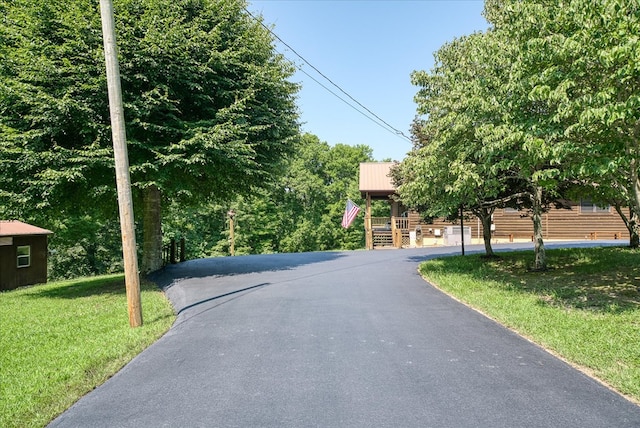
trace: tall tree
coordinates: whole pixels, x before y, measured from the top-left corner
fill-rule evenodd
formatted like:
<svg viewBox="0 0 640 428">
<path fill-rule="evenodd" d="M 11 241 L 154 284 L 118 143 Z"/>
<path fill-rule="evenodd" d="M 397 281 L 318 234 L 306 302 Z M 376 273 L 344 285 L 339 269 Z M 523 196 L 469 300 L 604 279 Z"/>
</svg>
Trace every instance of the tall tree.
<svg viewBox="0 0 640 428">
<path fill-rule="evenodd" d="M 436 53 L 436 65 L 432 73 L 416 72 L 412 76 L 415 84 L 421 88 L 416 96 L 418 111 L 426 117 L 416 128 L 419 134 L 418 145 L 397 171 L 400 178 L 400 192 L 409 203 L 428 205 L 434 215 L 450 213 L 460 204 L 475 208 L 486 227 L 493 207 L 508 205 L 530 209 L 535 240 L 535 269 L 546 269 L 546 263 L 541 216 L 553 201 L 560 198 L 571 162 L 575 161 L 575 150 L 565 133 L 570 121 L 559 115 L 563 100 L 552 94 L 548 87 L 561 84 L 562 71 L 570 69 L 571 63 L 555 55 L 563 39 L 556 33 L 566 30 L 565 23 L 554 20 L 564 5 L 553 0 L 526 1 L 510 0 L 486 0 L 485 14 L 492 26 L 487 32 L 461 38 L 445 45 Z"/>
<path fill-rule="evenodd" d="M 553 21 L 556 14 L 563 7 L 558 1 L 542 0 L 529 2 L 489 0 L 485 4 L 485 15 L 493 26 L 490 30 L 494 37 L 500 40 L 510 60 L 509 77 L 505 81 L 500 109 L 503 123 L 492 130 L 487 139 L 487 149 L 502 153 L 511 153 L 513 156 L 503 157 L 500 163 L 501 167 L 511 169 L 518 178 L 527 184 L 530 199 L 534 233 L 535 253 L 535 269 L 547 269 L 543 237 L 542 214 L 548 206 L 548 202 L 560 196 L 564 177 L 562 172 L 572 152 L 572 147 L 564 135 L 568 123 L 557 116 L 560 100 L 552 96 L 540 85 L 541 79 L 557 80 L 557 75 L 547 68 L 553 59 L 558 40 L 555 36 Z M 566 62 L 559 67 L 570 66 Z"/>
<path fill-rule="evenodd" d="M 418 208 L 430 217 L 453 217 L 462 205 L 482 220 L 486 254 L 492 256 L 491 237 L 491 217 L 496 207 L 505 205 L 518 197 L 519 181 L 512 175 L 511 166 L 500 162 L 507 154 L 488 149 L 486 141 L 491 129 L 503 123 L 500 105 L 509 64 L 499 40 L 490 33 L 477 33 L 470 36 L 461 37 L 443 45 L 435 54 L 435 65 L 431 72 L 417 71 L 412 74 L 412 83 L 420 88 L 415 98 L 419 112 L 425 119 L 416 120 L 412 129 L 415 143 L 413 151 L 392 171 L 401 198 L 406 205 Z"/>
<path fill-rule="evenodd" d="M 639 107 L 640 75 L 637 64 L 640 41 L 637 36 L 640 29 L 640 5 L 635 0 L 573 0 L 565 2 L 542 0 L 529 2 L 488 0 L 486 4 L 486 15 L 520 51 L 516 61 L 522 73 L 516 79 L 521 83 L 526 81 L 530 105 L 544 105 L 544 120 L 540 120 L 541 109 L 537 108 L 529 129 L 540 133 L 546 140 L 555 139 L 556 143 L 550 150 L 563 157 L 563 173 L 573 181 L 584 183 L 589 189 L 587 193 L 601 203 L 610 203 L 615 206 L 629 229 L 632 248 L 640 246 L 640 111 Z M 621 207 L 622 203 L 629 207 L 630 217 L 626 216 Z"/>
<path fill-rule="evenodd" d="M 576 160 L 571 172 L 577 178 L 591 188 L 590 194 L 597 202 L 614 205 L 630 232 L 630 246 L 636 248 L 640 247 L 640 69 L 637 64 L 640 53 L 640 4 L 632 0 L 602 0 L 595 2 L 572 0 L 570 4 L 558 11 L 554 20 L 559 28 L 562 43 L 557 46 L 554 66 L 548 67 L 561 77 L 556 82 L 546 79 L 543 83 L 552 95 L 562 101 L 558 114 L 559 119 L 571 122 L 565 134 L 571 140 Z M 570 66 L 562 68 L 556 65 L 562 61 L 569 62 Z M 629 216 L 620 208 L 624 205 L 629 208 Z"/>
<path fill-rule="evenodd" d="M 230 196 L 270 182 L 272 174 L 280 171 L 281 161 L 294 151 L 293 139 L 297 134 L 297 113 L 294 99 L 298 86 L 286 80 L 293 74 L 293 66 L 274 50 L 272 35 L 245 12 L 244 0 L 116 0 L 115 7 L 132 179 L 138 195 L 136 206 L 144 212 L 143 272 L 160 267 L 161 201 L 191 203 Z M 81 0 L 51 3 L 32 0 L 1 1 L 5 18 L 0 24 L 0 52 L 4 58 L 0 67 L 0 139 L 6 144 L 1 154 L 9 167 L 0 173 L 1 195 L 17 216 L 24 216 L 35 207 L 59 209 L 70 199 L 77 206 L 86 196 L 114 202 L 113 173 L 110 156 L 105 84 L 102 61 L 99 17 L 95 1 Z M 84 202 L 85 210 L 92 206 Z"/>
</svg>

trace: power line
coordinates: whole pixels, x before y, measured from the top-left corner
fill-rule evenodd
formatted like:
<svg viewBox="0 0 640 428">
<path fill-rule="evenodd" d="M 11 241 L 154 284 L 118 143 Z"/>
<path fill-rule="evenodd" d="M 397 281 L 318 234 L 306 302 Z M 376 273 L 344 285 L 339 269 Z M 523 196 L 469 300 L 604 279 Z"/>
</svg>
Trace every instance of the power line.
<svg viewBox="0 0 640 428">
<path fill-rule="evenodd" d="M 301 72 L 317 83 L 317 84 L 340 100 L 344 103 L 369 120 L 386 131 L 391 133 L 395 135 L 401 134 L 403 132 L 396 130 L 392 127 L 387 127 L 378 121 L 368 115 L 364 112 L 360 110 L 339 95 L 337 94 L 317 79 L 308 73 L 300 67 L 296 65 L 296 68 Z M 403 134 L 401 136 L 406 138 Z"/>
<path fill-rule="evenodd" d="M 296 68 L 313 80 L 330 93 L 373 122 L 387 131 L 410 142 L 413 141 L 400 130 L 391 125 L 353 97 L 313 65 L 304 57 L 300 54 L 274 32 L 260 19 L 255 16 L 245 7 L 244 11 L 263 27 L 274 37 L 288 49 L 327 81 L 368 113 L 368 115 L 343 98 L 338 95 L 313 77 L 294 62 Z"/>
</svg>

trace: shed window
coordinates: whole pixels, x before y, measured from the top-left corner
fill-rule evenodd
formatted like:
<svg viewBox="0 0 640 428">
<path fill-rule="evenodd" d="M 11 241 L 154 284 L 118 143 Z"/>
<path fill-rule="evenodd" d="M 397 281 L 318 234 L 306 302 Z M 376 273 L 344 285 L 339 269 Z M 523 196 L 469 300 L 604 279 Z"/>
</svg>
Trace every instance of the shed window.
<svg viewBox="0 0 640 428">
<path fill-rule="evenodd" d="M 31 264 L 31 257 L 30 253 L 31 247 L 29 246 L 17 246 L 17 268 L 29 267 Z"/>
</svg>

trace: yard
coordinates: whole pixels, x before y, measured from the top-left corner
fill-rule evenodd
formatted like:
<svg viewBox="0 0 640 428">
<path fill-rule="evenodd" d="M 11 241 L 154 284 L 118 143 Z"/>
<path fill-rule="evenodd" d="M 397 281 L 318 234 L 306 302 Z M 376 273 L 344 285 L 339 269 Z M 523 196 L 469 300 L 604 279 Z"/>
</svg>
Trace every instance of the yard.
<svg viewBox="0 0 640 428">
<path fill-rule="evenodd" d="M 161 291 L 154 284 L 143 283 L 141 290 L 144 326 L 134 329 L 129 327 L 125 289 L 122 274 L 46 284 L 0 293 L 0 427 L 41 427 L 70 406 L 79 398 L 109 378 L 129 361 L 165 333 L 175 320 L 173 310 Z"/>
<path fill-rule="evenodd" d="M 625 248 L 604 248 L 547 250 L 551 268 L 544 272 L 534 272 L 529 269 L 534 256 L 529 252 L 500 253 L 496 259 L 486 259 L 479 255 L 445 258 L 423 263 L 419 270 L 428 281 L 456 298 L 542 346 L 587 373 L 620 392 L 636 403 L 640 403 L 640 273 L 640 252 Z"/>
</svg>

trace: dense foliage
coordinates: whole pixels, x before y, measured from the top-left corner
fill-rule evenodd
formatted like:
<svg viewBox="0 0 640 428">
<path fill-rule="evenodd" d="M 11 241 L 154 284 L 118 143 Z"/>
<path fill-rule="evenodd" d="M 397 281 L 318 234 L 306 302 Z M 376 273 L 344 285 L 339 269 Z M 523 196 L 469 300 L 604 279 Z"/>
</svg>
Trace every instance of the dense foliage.
<svg viewBox="0 0 640 428">
<path fill-rule="evenodd" d="M 364 207 L 358 189 L 358 163 L 372 161 L 371 149 L 366 146 L 330 145 L 307 133 L 297 142 L 298 153 L 290 158 L 283 168 L 283 173 L 274 178 L 269 186 L 255 187 L 247 194 L 237 195 L 226 200 L 208 200 L 196 205 L 175 201 L 164 206 L 162 222 L 165 246 L 172 239 L 185 239 L 187 259 L 230 255 L 228 210 L 235 210 L 234 246 L 236 255 L 348 249 L 364 248 L 363 213 L 359 215 L 347 230 L 340 227 L 347 197 Z M 51 278 L 69 278 L 122 271 L 121 243 L 117 216 L 66 215 L 62 220 L 50 219 L 49 227 L 56 232 L 50 239 L 50 266 L 49 273 Z M 374 201 L 373 212 L 375 216 L 388 216 L 389 204 L 383 201 Z"/>
<path fill-rule="evenodd" d="M 235 255 L 283 252 L 296 252 L 364 248 L 363 214 L 359 215 L 349 229 L 343 229 L 340 225 L 347 197 L 359 204 L 362 202 L 358 192 L 358 173 L 359 163 L 372 161 L 371 149 L 366 146 L 329 145 L 310 134 L 304 134 L 299 144 L 300 150 L 289 162 L 285 172 L 274 185 L 266 189 L 257 189 L 249 195 L 242 195 L 224 205 L 218 204 L 202 205 L 194 209 L 182 209 L 175 207 L 177 211 L 165 220 L 165 228 L 170 235 L 186 237 L 188 257 L 199 257 L 228 255 L 230 251 L 228 211 L 234 210 L 234 241 Z M 382 202 L 374 207 L 380 215 L 388 215 L 389 205 Z"/>
<path fill-rule="evenodd" d="M 244 0 L 115 0 L 115 10 L 132 179 L 138 212 L 161 213 L 160 202 L 194 205 L 209 200 L 222 200 L 272 182 L 272 175 L 281 171 L 283 161 L 294 151 L 298 129 L 295 96 L 298 86 L 287 80 L 295 68 L 275 51 L 272 34 L 244 11 Z M 0 216 L 33 220 L 48 227 L 52 223 L 69 230 L 82 214 L 108 226 L 115 210 L 114 174 L 109 125 L 99 7 L 93 0 L 73 0 L 62 2 L 44 2 L 33 0 L 4 0 L 0 2 L 0 118 L 0 158 L 4 164 L 0 172 Z M 137 216 L 144 219 L 143 272 L 157 268 L 160 262 L 161 214 Z"/>
<path fill-rule="evenodd" d="M 417 71 L 412 76 L 413 83 L 420 88 L 415 98 L 423 118 L 414 125 L 415 149 L 394 172 L 400 195 L 407 205 L 426 207 L 431 215 L 447 215 L 461 204 L 473 210 L 484 209 L 484 219 L 496 205 L 530 209 L 536 238 L 536 267 L 543 270 L 546 265 L 542 237 L 541 214 L 549 204 L 573 196 L 585 196 L 599 203 L 614 205 L 622 216 L 622 205 L 630 208 L 630 218 L 623 217 L 630 232 L 632 247 L 640 244 L 640 71 L 637 59 L 640 52 L 640 4 L 634 0 L 537 0 L 524 2 L 516 0 L 486 0 L 484 13 L 491 25 L 490 30 L 457 39 L 443 46 L 435 55 L 436 64 L 431 72 Z"/>
<path fill-rule="evenodd" d="M 295 98 L 298 87 L 289 81 L 294 67 L 273 49 L 273 35 L 247 13 L 244 0 L 115 0 L 116 22 L 137 230 L 143 273 L 160 267 L 161 246 L 171 239 L 185 238 L 188 258 L 229 254 L 229 209 L 235 210 L 235 254 L 360 248 L 365 244 L 361 215 L 349 229 L 339 227 L 347 197 L 359 202 L 357 177 L 359 163 L 372 160 L 369 146 L 330 145 L 311 135 L 299 136 Z M 50 240 L 50 277 L 61 278 L 121 271 L 122 266 L 102 37 L 98 5 L 94 1 L 42 2 L 32 0 L 0 1 L 0 143 L 0 217 L 31 222 L 55 231 Z M 383 203 L 375 209 L 389 209 Z"/>
</svg>

